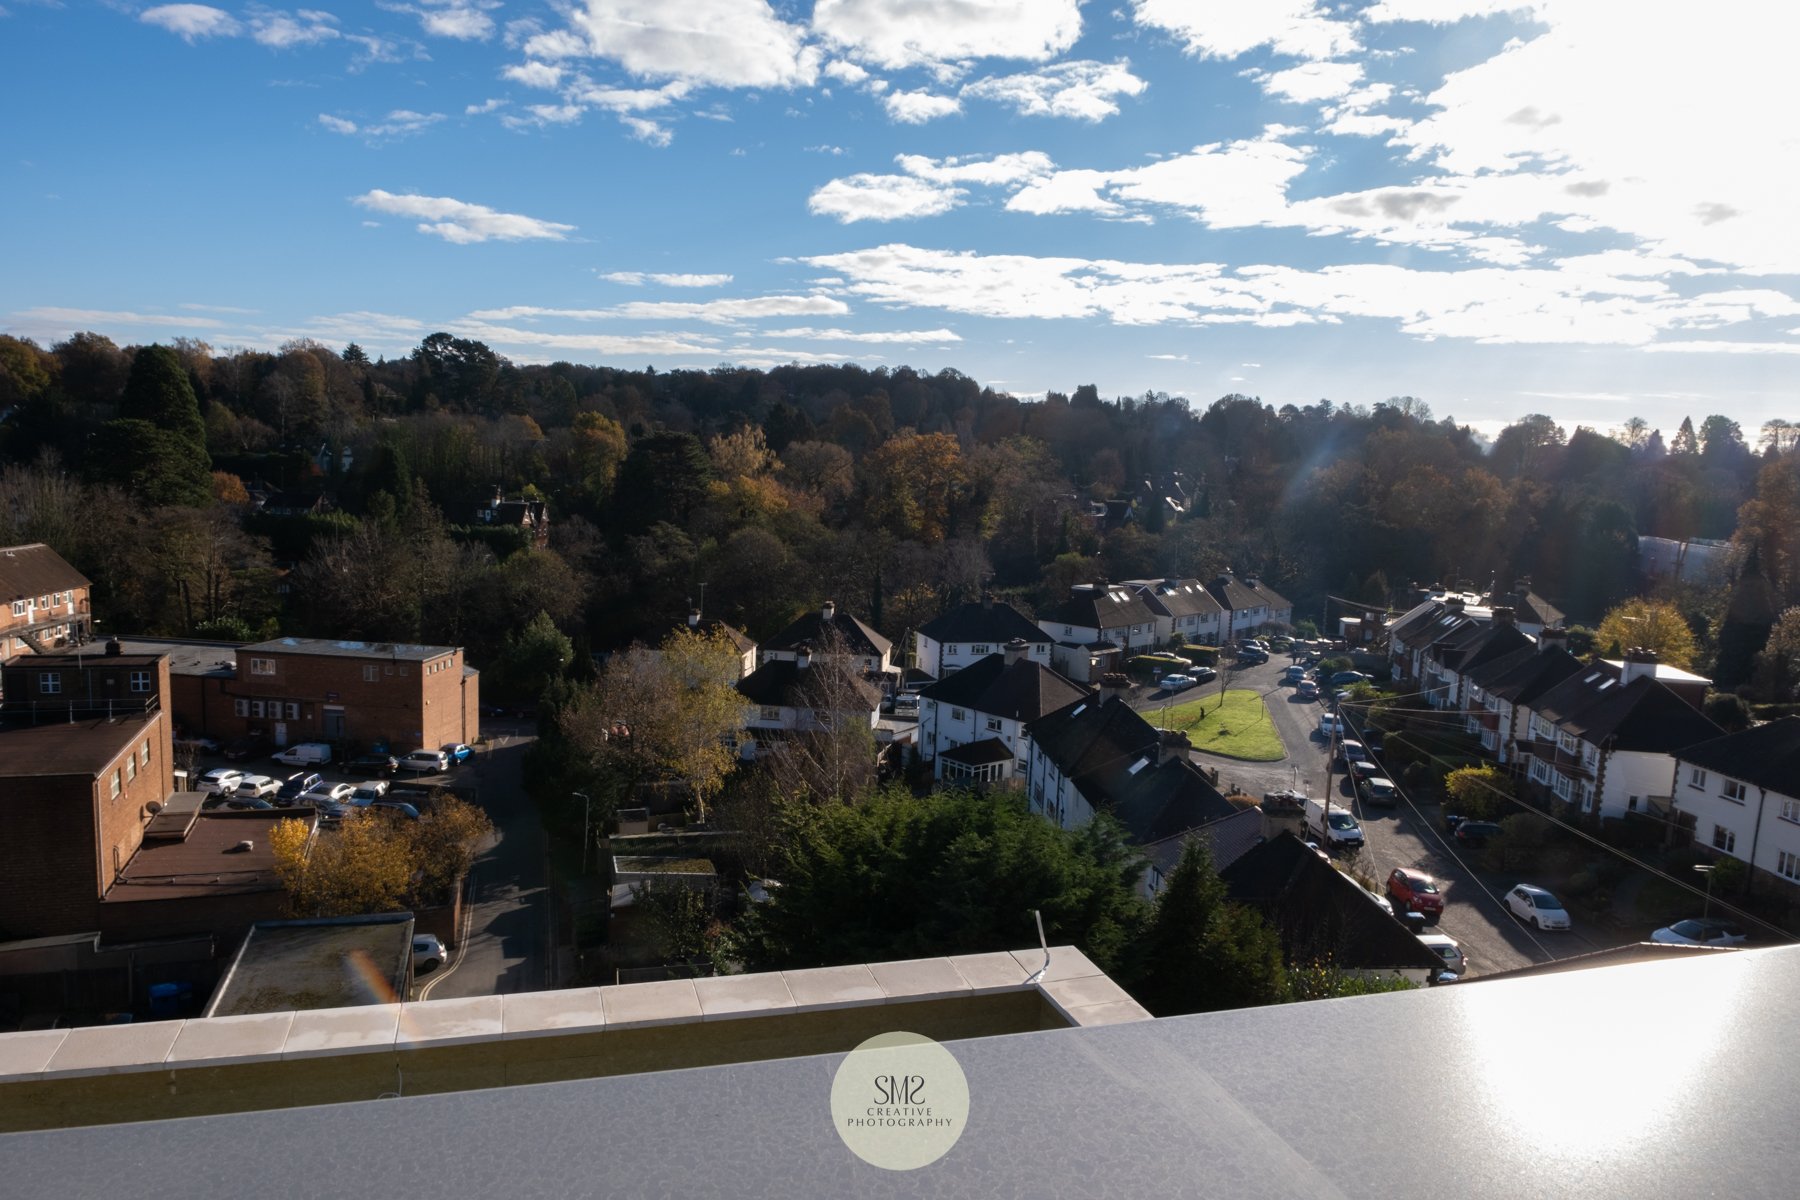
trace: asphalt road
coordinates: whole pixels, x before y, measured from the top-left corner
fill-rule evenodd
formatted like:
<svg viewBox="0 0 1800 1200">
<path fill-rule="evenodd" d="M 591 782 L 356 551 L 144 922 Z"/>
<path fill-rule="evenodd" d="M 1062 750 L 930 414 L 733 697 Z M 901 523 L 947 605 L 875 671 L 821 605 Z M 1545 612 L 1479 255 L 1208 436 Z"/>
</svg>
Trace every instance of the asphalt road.
<svg viewBox="0 0 1800 1200">
<path fill-rule="evenodd" d="M 471 877 L 472 899 L 464 914 L 466 933 L 447 966 L 419 977 L 414 988 L 420 998 L 443 999 L 539 990 L 553 987 L 553 927 L 547 876 L 545 835 L 535 808 L 520 785 L 520 765 L 534 734 L 530 725 L 483 721 L 490 740 L 459 773 L 456 783 L 476 785 L 477 799 L 495 825 L 495 833 L 477 861 Z"/>
<path fill-rule="evenodd" d="M 1487 974 L 1591 952 L 1617 943 L 1583 931 L 1537 932 L 1517 922 L 1499 899 L 1519 879 L 1484 876 L 1461 859 L 1455 844 L 1442 833 L 1441 813 L 1436 805 L 1414 806 L 1406 796 L 1393 808 L 1369 808 L 1354 800 L 1345 787 L 1341 771 L 1328 774 L 1327 742 L 1316 735 L 1318 717 L 1328 710 L 1318 702 L 1303 702 L 1279 678 L 1291 661 L 1286 655 L 1274 655 L 1269 663 L 1236 672 L 1228 686 L 1260 690 L 1288 755 L 1277 763 L 1246 763 L 1198 752 L 1196 762 L 1219 770 L 1221 788 L 1233 787 L 1255 796 L 1296 786 L 1315 797 L 1330 794 L 1336 803 L 1351 806 L 1363 827 L 1367 847 L 1346 864 L 1372 879 L 1380 891 L 1393 868 L 1408 867 L 1425 871 L 1437 880 L 1445 898 L 1445 912 L 1435 930 L 1456 939 L 1469 959 L 1468 975 Z M 1133 701 L 1152 723 L 1165 701 L 1184 703 L 1219 687 L 1216 682 L 1165 699 L 1155 692 Z"/>
</svg>

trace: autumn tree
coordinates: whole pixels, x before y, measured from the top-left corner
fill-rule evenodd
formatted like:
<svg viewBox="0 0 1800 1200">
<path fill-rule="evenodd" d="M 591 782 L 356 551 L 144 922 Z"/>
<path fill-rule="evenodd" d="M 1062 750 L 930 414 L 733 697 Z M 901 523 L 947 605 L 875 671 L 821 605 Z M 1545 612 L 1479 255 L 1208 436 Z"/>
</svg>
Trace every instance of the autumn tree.
<svg viewBox="0 0 1800 1200">
<path fill-rule="evenodd" d="M 1608 611 L 1598 628 L 1597 645 L 1603 654 L 1622 653 L 1638 647 L 1653 650 L 1661 663 L 1684 669 L 1692 666 L 1697 650 L 1693 633 L 1678 609 L 1665 602 L 1646 599 L 1632 599 Z"/>
<path fill-rule="evenodd" d="M 944 538 L 968 483 L 967 467 L 956 438 L 948 433 L 921 434 L 908 430 L 899 432 L 868 455 L 864 462 L 867 490 L 865 507 L 871 521 L 898 537 L 929 542 Z"/>
<path fill-rule="evenodd" d="M 571 471 L 575 484 L 590 500 L 603 501 L 611 495 L 618 469 L 627 454 L 627 442 L 623 428 L 616 422 L 597 412 L 586 411 L 575 414 L 569 435 Z"/>
<path fill-rule="evenodd" d="M 276 875 L 287 895 L 289 908 L 295 917 L 332 917 L 396 911 L 406 908 L 416 865 L 409 838 L 396 835 L 397 822 L 364 813 L 328 831 L 299 820 L 279 820 L 270 833 Z"/>
</svg>

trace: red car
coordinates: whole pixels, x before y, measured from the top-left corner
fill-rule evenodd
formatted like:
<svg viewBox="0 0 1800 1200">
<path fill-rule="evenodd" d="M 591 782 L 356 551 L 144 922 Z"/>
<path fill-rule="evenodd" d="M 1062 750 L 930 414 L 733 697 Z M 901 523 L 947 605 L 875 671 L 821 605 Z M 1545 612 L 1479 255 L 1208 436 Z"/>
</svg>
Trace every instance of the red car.
<svg viewBox="0 0 1800 1200">
<path fill-rule="evenodd" d="M 1443 899 L 1436 881 L 1430 876 L 1418 871 L 1397 867 L 1388 878 L 1386 890 L 1390 899 L 1402 903 L 1412 910 L 1423 914 L 1434 924 L 1442 915 Z"/>
</svg>

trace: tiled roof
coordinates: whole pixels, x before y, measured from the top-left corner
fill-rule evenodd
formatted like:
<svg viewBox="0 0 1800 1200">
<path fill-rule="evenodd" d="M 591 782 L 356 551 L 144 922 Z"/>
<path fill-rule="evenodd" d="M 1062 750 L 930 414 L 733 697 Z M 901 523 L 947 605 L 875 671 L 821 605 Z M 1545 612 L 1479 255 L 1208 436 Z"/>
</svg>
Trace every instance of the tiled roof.
<svg viewBox="0 0 1800 1200">
<path fill-rule="evenodd" d="M 1607 744 L 1617 750 L 1674 753 L 1686 747 L 1718 737 L 1724 731 L 1665 686 L 1645 676 L 1624 685 L 1601 668 L 1592 665 L 1548 691 L 1534 706 L 1537 712 L 1571 734 L 1596 745 Z"/>
<path fill-rule="evenodd" d="M 1253 582 L 1251 577 L 1242 578 L 1226 573 L 1209 583 L 1206 587 L 1224 610 L 1237 611 L 1264 606 L 1274 609 L 1286 607 L 1291 608 L 1291 603 L 1260 580 Z"/>
<path fill-rule="evenodd" d="M 1691 745 L 1678 754 L 1682 762 L 1704 768 L 1787 797 L 1800 797 L 1800 717 L 1788 716 L 1753 728 Z"/>
<path fill-rule="evenodd" d="M 742 654 L 756 649 L 756 643 L 743 632 L 723 621 L 715 618 L 703 618 L 697 624 L 687 619 L 676 626 L 676 631 L 689 630 L 705 634 L 723 634 L 730 643 Z"/>
<path fill-rule="evenodd" d="M 963 604 L 936 617 L 919 628 L 919 633 L 940 643 L 984 643 L 1003 645 L 1016 637 L 1029 643 L 1048 643 L 1051 639 L 1043 630 L 1008 604 L 1002 602 L 986 603 L 975 601 Z"/>
<path fill-rule="evenodd" d="M 1140 756 L 1115 762 L 1092 773 L 1074 778 L 1073 782 L 1097 809 L 1110 810 L 1138 844 L 1155 842 L 1234 816 L 1238 812 L 1189 760 L 1175 757 L 1157 765 L 1157 747 L 1153 745 Z"/>
<path fill-rule="evenodd" d="M 795 660 L 771 659 L 736 684 L 737 690 L 749 701 L 760 706 L 802 708 L 822 708 L 820 692 L 828 688 L 847 687 L 853 689 L 850 694 L 862 702 L 868 711 L 874 711 L 880 703 L 880 691 L 857 674 L 853 676 L 840 665 L 829 660 L 814 658 L 809 666 L 802 668 Z"/>
<path fill-rule="evenodd" d="M 1219 601 L 1197 579 L 1127 580 L 1129 586 L 1136 590 L 1153 612 L 1173 618 L 1195 615 L 1217 615 L 1223 611 Z"/>
<path fill-rule="evenodd" d="M 987 738 L 950 749 L 939 755 L 943 759 L 972 766 L 979 766 L 1010 761 L 1014 759 L 1014 751 L 999 738 Z"/>
<path fill-rule="evenodd" d="M 1153 756 L 1158 743 L 1156 730 L 1140 715 L 1116 696 L 1104 700 L 1084 698 L 1030 723 L 1027 730 L 1037 748 L 1041 749 L 1065 777 L 1076 778 L 1146 749 Z"/>
<path fill-rule="evenodd" d="M 1222 871 L 1263 840 L 1263 814 L 1259 808 L 1248 807 L 1194 829 L 1151 843 L 1144 847 L 1145 856 L 1165 877 L 1172 873 L 1179 861 L 1186 843 L 1198 837 L 1207 843 L 1215 869 Z"/>
<path fill-rule="evenodd" d="M 90 587 L 90 582 L 49 547 L 39 543 L 0 548 L 0 601 L 9 604 L 13 601 L 62 591 Z"/>
<path fill-rule="evenodd" d="M 1510 655 L 1485 665 L 1471 677 L 1477 684 L 1490 694 L 1515 704 L 1529 705 L 1539 697 L 1583 669 L 1584 664 L 1560 645 L 1546 650 L 1537 650 L 1516 660 Z"/>
<path fill-rule="evenodd" d="M 892 643 L 860 620 L 837 608 L 831 620 L 825 620 L 822 610 L 813 610 L 803 615 L 763 644 L 764 650 L 795 651 L 804 643 L 811 643 L 815 649 L 820 649 L 834 636 L 841 639 L 849 653 L 870 656 L 884 656 L 891 651 Z"/>
<path fill-rule="evenodd" d="M 1256 907 L 1270 921 L 1281 939 L 1284 960 L 1289 962 L 1328 961 L 1346 969 L 1441 969 L 1441 961 L 1392 916 L 1391 912 L 1291 834 L 1284 834 L 1253 848 L 1220 873 L 1232 899 Z"/>
<path fill-rule="evenodd" d="M 1535 642 L 1514 625 L 1497 623 L 1472 626 L 1472 632 L 1454 637 L 1454 646 L 1438 656 L 1440 661 L 1461 673 L 1466 673 L 1472 669 L 1520 650 L 1535 651 Z"/>
<path fill-rule="evenodd" d="M 1052 669 L 1024 656 L 1008 665 L 1004 653 L 991 654 L 922 690 L 921 698 L 967 708 L 989 715 L 1030 722 L 1091 695 L 1090 691 L 1070 681 Z"/>
<path fill-rule="evenodd" d="M 1141 597 L 1128 585 L 1116 584 L 1101 588 L 1097 585 L 1086 585 L 1074 591 L 1067 600 L 1040 613 L 1039 620 L 1050 624 L 1105 629 L 1153 623 L 1156 616 Z"/>
</svg>

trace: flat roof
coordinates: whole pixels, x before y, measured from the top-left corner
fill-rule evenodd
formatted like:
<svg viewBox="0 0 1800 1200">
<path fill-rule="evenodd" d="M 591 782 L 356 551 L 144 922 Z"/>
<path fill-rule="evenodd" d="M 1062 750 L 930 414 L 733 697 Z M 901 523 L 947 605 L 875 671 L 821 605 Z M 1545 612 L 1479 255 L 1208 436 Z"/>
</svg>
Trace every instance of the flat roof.
<svg viewBox="0 0 1800 1200">
<path fill-rule="evenodd" d="M 126 655 L 163 656 L 169 658 L 169 669 L 172 675 L 235 675 L 235 661 L 238 648 L 236 643 L 134 637 L 98 638 L 79 647 L 60 647 L 53 652 L 58 656 L 80 656 L 84 658 L 103 656 L 106 641 L 117 640 Z"/>
<path fill-rule="evenodd" d="M 134 745 L 152 727 L 159 713 L 22 726 L 0 727 L 0 778 L 82 776 L 95 777 L 128 747 Z"/>
<path fill-rule="evenodd" d="M 269 836 L 276 822 L 283 819 L 315 819 L 311 809 L 205 812 L 192 822 L 184 836 L 146 840 L 129 861 L 104 898 L 105 904 L 272 891 L 279 888 Z M 247 840 L 251 847 L 240 848 Z"/>
<path fill-rule="evenodd" d="M 252 926 L 203 1015 L 210 1017 L 357 1006 L 402 1001 L 410 967 L 413 915 L 408 912 L 306 921 L 260 922 Z"/>
<path fill-rule="evenodd" d="M 456 652 L 457 647 L 381 642 L 284 637 L 240 647 L 241 653 L 277 653 L 332 657 L 401 659 L 424 661 Z"/>
</svg>

